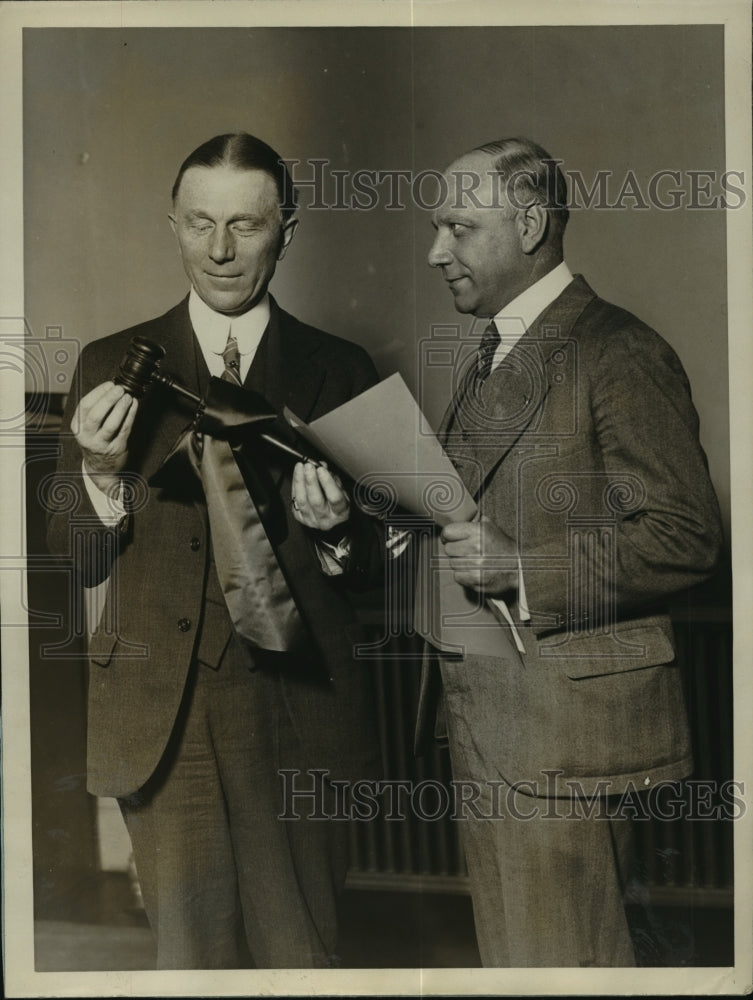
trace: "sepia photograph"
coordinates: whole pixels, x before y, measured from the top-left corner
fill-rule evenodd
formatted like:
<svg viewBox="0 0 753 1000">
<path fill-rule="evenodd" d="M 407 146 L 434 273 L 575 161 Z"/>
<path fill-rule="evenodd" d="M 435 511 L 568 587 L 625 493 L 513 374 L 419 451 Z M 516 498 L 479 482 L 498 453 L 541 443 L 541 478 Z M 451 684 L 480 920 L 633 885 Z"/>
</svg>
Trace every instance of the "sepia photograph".
<svg viewBox="0 0 753 1000">
<path fill-rule="evenodd" d="M 0 389 L 4 974 L 6 996 L 743 995 L 752 989 L 751 781 L 752 432 L 751 3 L 434 2 L 99 2 L 0 4 L 5 243 L 0 306 Z"/>
</svg>

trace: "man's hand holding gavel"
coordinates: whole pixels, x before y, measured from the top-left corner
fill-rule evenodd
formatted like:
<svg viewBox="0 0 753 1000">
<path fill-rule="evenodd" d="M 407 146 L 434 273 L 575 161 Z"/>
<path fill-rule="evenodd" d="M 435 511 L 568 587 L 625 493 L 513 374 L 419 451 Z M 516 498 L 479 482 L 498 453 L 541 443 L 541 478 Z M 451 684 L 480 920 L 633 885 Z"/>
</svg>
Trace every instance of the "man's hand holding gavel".
<svg viewBox="0 0 753 1000">
<path fill-rule="evenodd" d="M 138 401 L 125 391 L 123 387 L 109 381 L 97 386 L 81 399 L 74 415 L 72 425 L 76 439 L 82 451 L 85 469 L 96 486 L 102 491 L 108 494 L 119 488 L 119 474 L 125 466 L 128 452 L 128 441 L 138 407 Z"/>
</svg>

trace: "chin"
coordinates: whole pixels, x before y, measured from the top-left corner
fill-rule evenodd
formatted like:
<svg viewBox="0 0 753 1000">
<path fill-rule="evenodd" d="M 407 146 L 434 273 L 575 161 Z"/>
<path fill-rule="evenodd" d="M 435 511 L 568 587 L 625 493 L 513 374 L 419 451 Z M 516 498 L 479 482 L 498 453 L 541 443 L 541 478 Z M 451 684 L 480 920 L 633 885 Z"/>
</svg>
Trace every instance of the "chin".
<svg viewBox="0 0 753 1000">
<path fill-rule="evenodd" d="M 246 301 L 238 301 L 234 299 L 226 299 L 210 296 L 205 299 L 206 304 L 214 311 L 223 314 L 231 315 L 243 312 L 248 308 Z"/>
</svg>

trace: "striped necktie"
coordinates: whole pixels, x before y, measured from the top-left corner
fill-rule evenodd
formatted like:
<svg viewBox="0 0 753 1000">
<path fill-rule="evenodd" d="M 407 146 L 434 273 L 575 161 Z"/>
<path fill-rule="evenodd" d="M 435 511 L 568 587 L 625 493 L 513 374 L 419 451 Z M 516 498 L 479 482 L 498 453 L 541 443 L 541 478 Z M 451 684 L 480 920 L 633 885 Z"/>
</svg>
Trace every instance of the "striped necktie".
<svg viewBox="0 0 753 1000">
<path fill-rule="evenodd" d="M 240 354 L 236 338 L 230 329 L 227 342 L 222 354 L 224 365 L 224 371 L 222 377 L 237 384 L 242 385 L 241 371 L 240 366 Z"/>
<path fill-rule="evenodd" d="M 475 395 L 478 397 L 486 380 L 491 372 L 494 358 L 501 339 L 495 323 L 493 319 L 487 326 L 483 334 L 476 358 L 476 369 L 473 386 Z"/>
</svg>

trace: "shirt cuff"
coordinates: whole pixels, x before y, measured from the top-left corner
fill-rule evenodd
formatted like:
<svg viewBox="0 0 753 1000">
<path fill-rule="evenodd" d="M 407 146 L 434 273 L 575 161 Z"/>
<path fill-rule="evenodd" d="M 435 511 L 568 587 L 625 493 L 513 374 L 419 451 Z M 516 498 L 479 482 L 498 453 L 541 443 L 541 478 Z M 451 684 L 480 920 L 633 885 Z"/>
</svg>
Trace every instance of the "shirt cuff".
<svg viewBox="0 0 753 1000">
<path fill-rule="evenodd" d="M 498 620 L 509 627 L 513 637 L 516 647 L 520 653 L 525 654 L 525 647 L 516 628 L 511 614 L 505 601 L 497 598 L 488 598 L 488 604 Z"/>
<path fill-rule="evenodd" d="M 121 481 L 117 494 L 107 494 L 98 488 L 87 471 L 84 463 L 82 461 L 82 476 L 89 497 L 96 514 L 107 527 L 116 527 L 127 513 L 123 503 L 123 486 Z"/>
<path fill-rule="evenodd" d="M 531 616 L 528 608 L 526 595 L 521 561 L 518 555 L 518 601 L 519 617 L 521 621 L 530 621 Z"/>
<path fill-rule="evenodd" d="M 385 542 L 389 558 L 394 559 L 398 558 L 405 550 L 410 542 L 412 535 L 411 530 L 401 529 L 397 529 L 388 524 Z"/>
<path fill-rule="evenodd" d="M 489 604 L 500 619 L 510 627 L 518 652 L 525 654 L 525 647 L 516 628 L 511 614 L 506 602 L 500 599 L 490 599 Z M 526 599 L 521 560 L 518 555 L 518 615 L 521 622 L 530 621 L 530 615 Z"/>
</svg>

